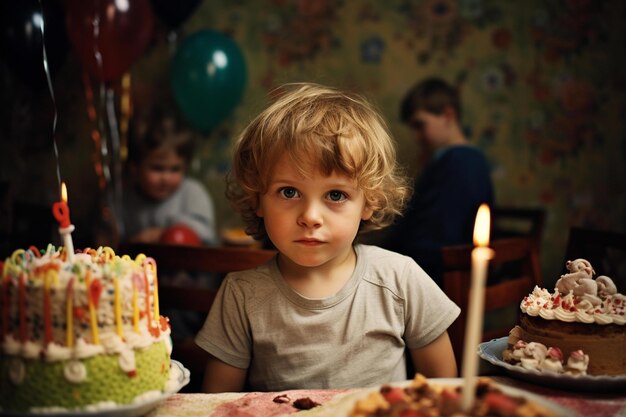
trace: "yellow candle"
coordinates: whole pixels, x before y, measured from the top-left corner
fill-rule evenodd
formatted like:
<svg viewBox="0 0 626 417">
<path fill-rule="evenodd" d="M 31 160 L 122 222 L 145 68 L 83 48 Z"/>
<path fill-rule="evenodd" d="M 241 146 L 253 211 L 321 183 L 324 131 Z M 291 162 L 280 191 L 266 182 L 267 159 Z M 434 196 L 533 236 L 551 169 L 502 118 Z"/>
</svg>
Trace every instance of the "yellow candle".
<svg viewBox="0 0 626 417">
<path fill-rule="evenodd" d="M 474 243 L 476 247 L 472 251 L 471 257 L 472 263 L 470 296 L 468 306 L 468 315 L 466 326 L 463 357 L 462 376 L 464 380 L 461 405 L 464 411 L 469 412 L 474 404 L 478 369 L 478 362 L 477 349 L 482 332 L 484 303 L 484 290 L 487 273 L 488 261 L 494 257 L 494 251 L 488 247 L 490 228 L 490 213 L 489 208 L 486 204 L 482 204 L 479 209 L 476 218 L 474 230 Z"/>
<path fill-rule="evenodd" d="M 115 316 L 116 332 L 119 337 L 123 337 L 122 323 L 121 308 L 121 304 L 119 288 L 119 282 L 117 276 L 114 279 L 114 312 Z"/>
<path fill-rule="evenodd" d="M 90 324 L 92 335 L 92 340 L 93 344 L 98 345 L 99 343 L 99 335 L 97 319 L 96 310 L 91 295 L 91 273 L 88 269 L 85 275 L 86 292 L 88 301 L 88 305 L 90 318 Z"/>
<path fill-rule="evenodd" d="M 154 320 L 158 323 L 160 314 L 159 307 L 158 287 L 157 270 L 156 263 L 153 258 L 147 258 L 145 262 L 147 267 L 152 271 L 154 285 L 153 286 L 154 311 Z M 147 270 L 144 272 L 147 273 Z"/>
<path fill-rule="evenodd" d="M 74 279 L 72 278 L 69 282 L 67 286 L 66 293 L 66 344 L 68 348 L 72 348 L 74 343 L 73 330 L 73 283 Z"/>
<path fill-rule="evenodd" d="M 137 290 L 135 280 L 134 278 L 133 280 L 132 304 L 133 310 L 133 330 L 137 333 L 139 333 L 139 328 L 138 324 L 139 320 L 139 312 L 137 296 Z"/>
</svg>

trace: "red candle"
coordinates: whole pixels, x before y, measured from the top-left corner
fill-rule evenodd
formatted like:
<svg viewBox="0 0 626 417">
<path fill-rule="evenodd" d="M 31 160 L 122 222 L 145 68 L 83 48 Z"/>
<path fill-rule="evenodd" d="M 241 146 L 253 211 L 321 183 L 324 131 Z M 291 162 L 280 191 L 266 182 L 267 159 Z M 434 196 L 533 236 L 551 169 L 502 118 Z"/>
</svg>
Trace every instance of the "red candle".
<svg viewBox="0 0 626 417">
<path fill-rule="evenodd" d="M 67 203 L 67 191 L 66 186 L 64 182 L 62 182 L 61 187 L 61 201 L 53 203 L 53 214 L 55 218 L 59 223 L 61 228 L 66 228 L 70 226 L 70 214 L 69 207 Z"/>
<path fill-rule="evenodd" d="M 19 297 L 18 302 L 19 319 L 20 331 L 20 339 L 23 343 L 27 341 L 27 337 L 26 310 L 26 294 L 25 273 L 20 274 L 18 292 Z"/>
</svg>

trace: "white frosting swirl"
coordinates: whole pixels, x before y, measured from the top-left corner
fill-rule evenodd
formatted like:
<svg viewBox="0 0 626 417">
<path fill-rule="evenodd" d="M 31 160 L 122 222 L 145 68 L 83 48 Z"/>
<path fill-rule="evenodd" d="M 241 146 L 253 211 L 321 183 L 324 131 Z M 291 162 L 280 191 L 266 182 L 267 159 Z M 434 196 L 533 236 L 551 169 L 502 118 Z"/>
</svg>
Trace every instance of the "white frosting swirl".
<svg viewBox="0 0 626 417">
<path fill-rule="evenodd" d="M 22 360 L 18 358 L 14 358 L 10 360 L 8 365 L 9 369 L 9 378 L 12 383 L 16 385 L 20 385 L 23 381 L 25 377 L 26 372 L 25 370 L 25 366 Z"/>
<path fill-rule="evenodd" d="M 135 354 L 133 350 L 129 349 L 126 349 L 120 352 L 118 362 L 121 370 L 127 373 L 132 372 L 136 370 L 136 365 Z"/>
<path fill-rule="evenodd" d="M 84 364 L 79 360 L 70 360 L 65 363 L 63 371 L 65 379 L 70 382 L 76 384 L 83 382 L 87 376 L 87 370 Z"/>
</svg>

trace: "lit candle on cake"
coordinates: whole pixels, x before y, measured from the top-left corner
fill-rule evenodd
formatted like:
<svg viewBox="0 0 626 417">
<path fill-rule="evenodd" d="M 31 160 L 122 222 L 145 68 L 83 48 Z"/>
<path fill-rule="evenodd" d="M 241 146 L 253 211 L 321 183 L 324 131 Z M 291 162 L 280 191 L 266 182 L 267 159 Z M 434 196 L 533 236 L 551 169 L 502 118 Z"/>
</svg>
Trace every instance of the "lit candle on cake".
<svg viewBox="0 0 626 417">
<path fill-rule="evenodd" d="M 59 223 L 59 232 L 63 239 L 68 261 L 73 261 L 74 251 L 73 243 L 71 235 L 75 228 L 70 221 L 70 214 L 69 207 L 67 203 L 68 200 L 66 184 L 62 181 L 61 188 L 61 201 L 53 203 L 53 214 L 55 218 Z"/>
<path fill-rule="evenodd" d="M 489 260 L 493 258 L 495 252 L 488 247 L 490 230 L 490 214 L 489 207 L 483 203 L 479 208 L 476 218 L 473 238 L 475 247 L 472 251 L 471 256 L 472 267 L 471 274 L 471 285 L 464 344 L 462 374 L 464 381 L 462 396 L 462 409 L 468 413 L 474 403 L 478 366 L 477 348 L 482 332 L 484 304 L 484 292 Z"/>
</svg>

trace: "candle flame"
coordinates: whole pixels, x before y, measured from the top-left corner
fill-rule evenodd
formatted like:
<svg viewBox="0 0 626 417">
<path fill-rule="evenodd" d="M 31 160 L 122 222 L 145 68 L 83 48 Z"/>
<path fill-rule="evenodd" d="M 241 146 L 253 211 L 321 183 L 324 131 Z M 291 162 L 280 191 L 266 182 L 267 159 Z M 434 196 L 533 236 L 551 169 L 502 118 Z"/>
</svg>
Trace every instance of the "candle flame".
<svg viewBox="0 0 626 417">
<path fill-rule="evenodd" d="M 489 242 L 490 228 L 490 210 L 488 205 L 483 203 L 479 208 L 477 214 L 475 222 L 473 240 L 475 245 L 484 247 L 488 246 Z"/>
<path fill-rule="evenodd" d="M 61 197 L 63 202 L 67 203 L 68 200 L 67 189 L 65 182 L 62 182 L 61 185 Z"/>
</svg>

